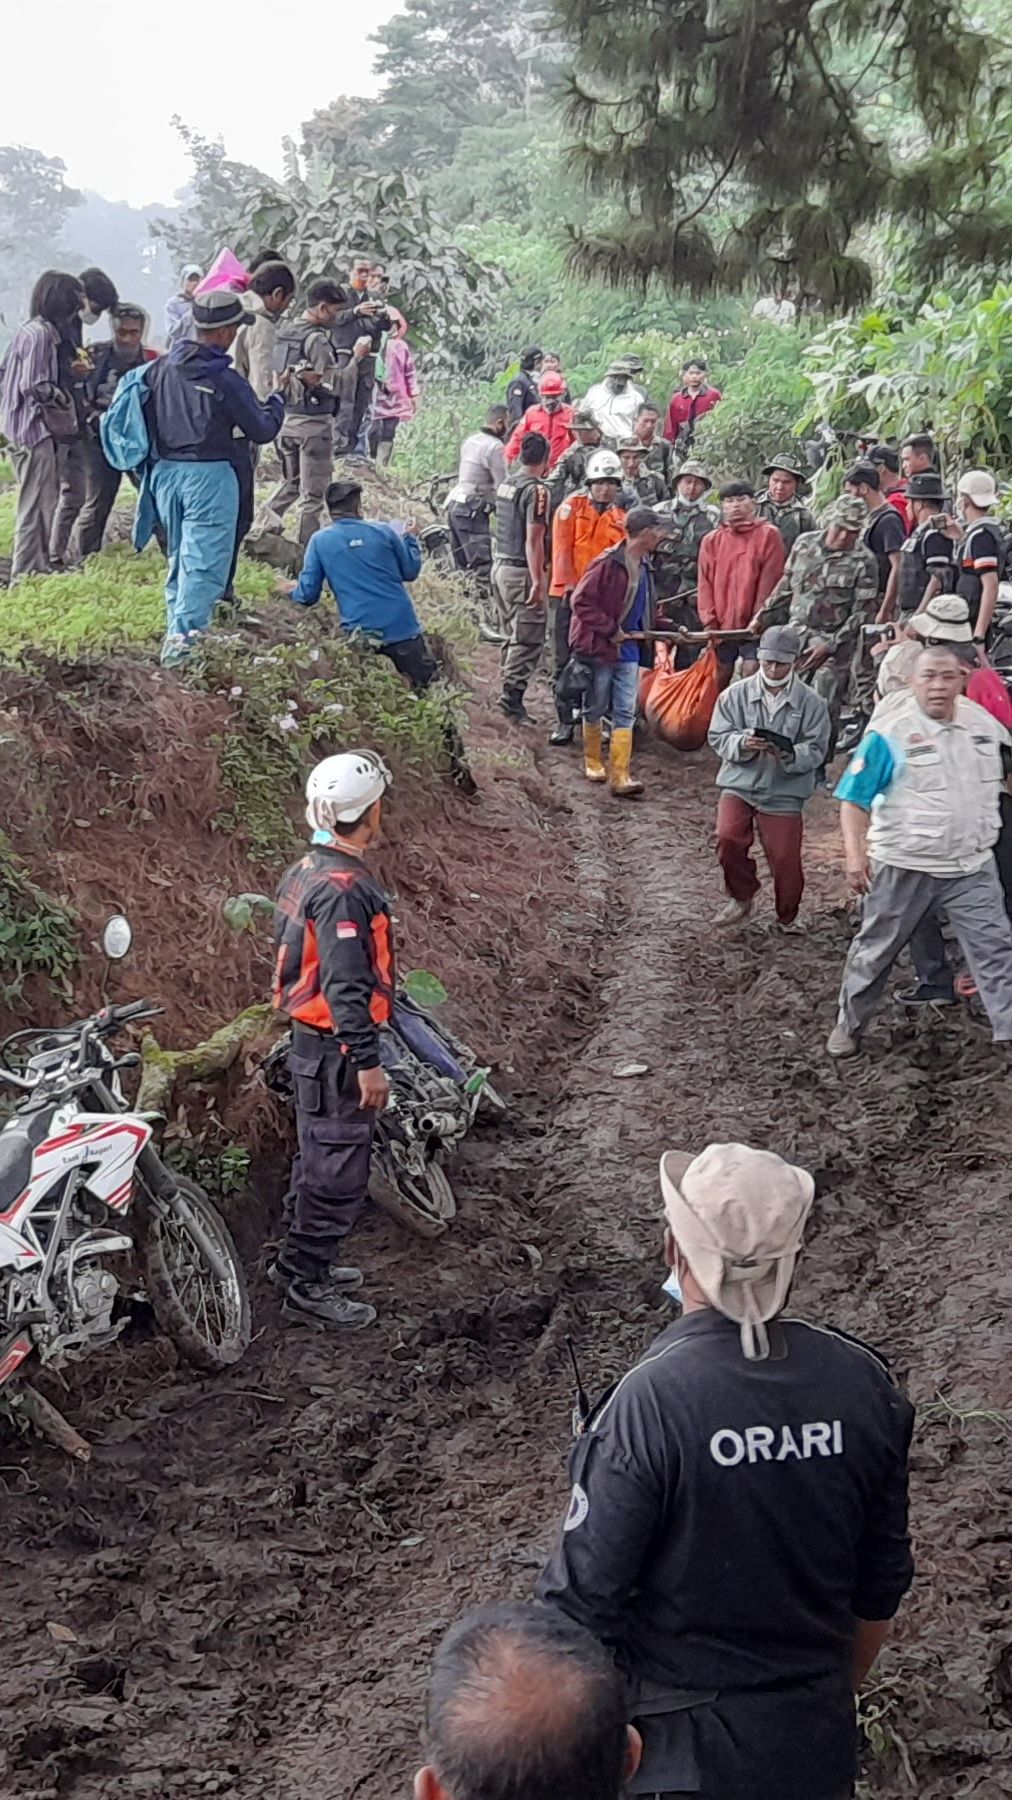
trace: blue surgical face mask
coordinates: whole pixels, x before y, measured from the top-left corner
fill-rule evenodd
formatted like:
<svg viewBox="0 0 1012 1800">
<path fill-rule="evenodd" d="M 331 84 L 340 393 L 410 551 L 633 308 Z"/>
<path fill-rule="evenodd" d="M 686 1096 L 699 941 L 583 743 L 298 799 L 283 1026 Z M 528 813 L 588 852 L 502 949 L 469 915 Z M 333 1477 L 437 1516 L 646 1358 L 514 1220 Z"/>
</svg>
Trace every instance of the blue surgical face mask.
<svg viewBox="0 0 1012 1800">
<path fill-rule="evenodd" d="M 321 829 L 315 829 L 312 835 L 311 841 L 313 845 L 331 845 L 334 841 L 332 834 L 328 831 Z"/>
<path fill-rule="evenodd" d="M 682 1305 L 684 1297 L 680 1280 L 677 1271 L 672 1268 L 662 1286 L 662 1290 L 675 1304 Z"/>
</svg>

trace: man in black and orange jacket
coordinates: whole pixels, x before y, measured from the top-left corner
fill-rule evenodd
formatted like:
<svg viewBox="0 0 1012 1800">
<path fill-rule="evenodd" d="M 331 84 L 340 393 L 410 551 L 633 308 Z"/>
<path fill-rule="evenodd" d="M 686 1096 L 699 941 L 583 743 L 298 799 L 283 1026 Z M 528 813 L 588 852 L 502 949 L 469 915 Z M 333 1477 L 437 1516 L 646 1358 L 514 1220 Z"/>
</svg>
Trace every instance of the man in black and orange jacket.
<svg viewBox="0 0 1012 1800">
<path fill-rule="evenodd" d="M 313 848 L 284 875 L 277 898 L 274 1004 L 293 1020 L 289 1064 L 294 1090 L 298 1143 L 285 1209 L 287 1237 L 269 1276 L 286 1290 L 281 1316 L 322 1329 L 365 1326 L 375 1320 L 375 1308 L 347 1298 L 362 1282 L 361 1271 L 336 1264 L 342 1241 L 353 1227 L 366 1200 L 376 1115 L 389 1098 L 389 1083 L 380 1058 L 380 1030 L 390 1019 L 396 979 L 389 898 L 365 865 L 364 853 L 379 835 L 382 796 L 389 782 L 388 770 L 371 752 L 357 751 L 330 757 L 314 769 L 307 784 L 307 819 L 313 831 Z"/>
</svg>

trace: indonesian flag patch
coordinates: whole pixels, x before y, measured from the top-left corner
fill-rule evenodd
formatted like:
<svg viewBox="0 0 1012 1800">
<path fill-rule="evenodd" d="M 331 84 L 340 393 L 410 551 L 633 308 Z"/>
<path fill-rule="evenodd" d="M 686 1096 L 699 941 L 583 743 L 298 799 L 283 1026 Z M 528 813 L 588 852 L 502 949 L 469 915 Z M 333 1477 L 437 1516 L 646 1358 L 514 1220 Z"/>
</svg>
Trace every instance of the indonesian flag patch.
<svg viewBox="0 0 1012 1800">
<path fill-rule="evenodd" d="M 356 925 L 351 921 L 341 921 L 337 923 L 336 934 L 340 939 L 352 939 L 356 938 L 358 934 Z"/>
</svg>

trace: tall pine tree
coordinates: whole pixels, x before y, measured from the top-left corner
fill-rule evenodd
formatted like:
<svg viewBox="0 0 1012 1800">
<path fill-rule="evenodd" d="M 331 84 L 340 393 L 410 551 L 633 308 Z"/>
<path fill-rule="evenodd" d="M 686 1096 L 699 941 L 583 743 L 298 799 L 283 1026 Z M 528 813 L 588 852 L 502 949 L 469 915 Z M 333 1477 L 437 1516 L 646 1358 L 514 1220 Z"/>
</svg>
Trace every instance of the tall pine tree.
<svg viewBox="0 0 1012 1800">
<path fill-rule="evenodd" d="M 555 0 L 557 21 L 573 49 L 573 71 L 566 84 L 573 159 L 595 195 L 614 198 L 609 229 L 573 234 L 571 261 L 576 271 L 643 285 L 654 276 L 696 295 L 749 287 L 797 292 L 802 303 L 841 310 L 867 299 L 873 279 L 866 252 L 868 226 L 905 225 L 911 266 L 919 278 L 934 281 L 971 264 L 1004 271 L 1012 248 L 1012 207 L 998 169 L 1008 141 L 1009 49 L 973 24 L 961 0 L 630 0 L 620 7 L 594 0 Z M 896 147 L 896 120 L 903 120 L 903 154 Z"/>
</svg>

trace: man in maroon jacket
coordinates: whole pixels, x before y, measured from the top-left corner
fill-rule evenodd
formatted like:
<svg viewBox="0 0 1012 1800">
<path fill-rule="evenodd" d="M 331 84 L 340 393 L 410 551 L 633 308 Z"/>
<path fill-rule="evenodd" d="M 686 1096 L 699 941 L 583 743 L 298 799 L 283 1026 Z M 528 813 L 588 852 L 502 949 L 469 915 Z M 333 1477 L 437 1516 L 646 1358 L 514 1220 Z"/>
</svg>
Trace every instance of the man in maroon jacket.
<svg viewBox="0 0 1012 1800">
<path fill-rule="evenodd" d="M 704 630 L 745 632 L 783 574 L 785 559 L 783 539 L 775 526 L 757 517 L 753 486 L 745 481 L 729 481 L 719 491 L 723 522 L 701 540 L 698 565 L 696 607 Z M 740 654 L 745 677 L 758 673 L 757 640 L 721 641 L 716 648 L 719 660 L 731 669 Z"/>
<path fill-rule="evenodd" d="M 681 387 L 674 392 L 669 404 L 663 435 L 685 454 L 691 449 L 696 422 L 720 402 L 722 396 L 721 391 L 707 383 L 707 362 L 698 356 L 684 363 L 681 370 Z"/>
<path fill-rule="evenodd" d="M 649 556 L 670 533 L 670 525 L 648 508 L 636 508 L 627 515 L 625 541 L 595 558 L 576 585 L 571 596 L 570 647 L 574 655 L 593 663 L 593 681 L 585 696 L 583 729 L 585 772 L 590 781 L 609 784 L 612 794 L 622 797 L 638 797 L 644 785 L 630 777 L 633 732 L 638 696 L 641 645 L 630 635 L 651 628 L 652 583 Z M 612 728 L 608 769 L 602 761 L 602 720 L 610 716 Z"/>
</svg>

